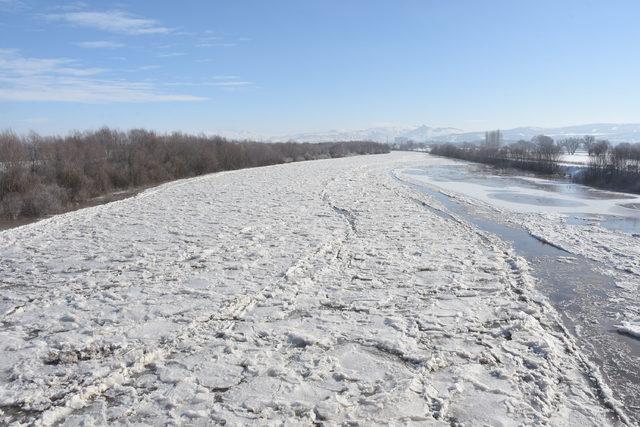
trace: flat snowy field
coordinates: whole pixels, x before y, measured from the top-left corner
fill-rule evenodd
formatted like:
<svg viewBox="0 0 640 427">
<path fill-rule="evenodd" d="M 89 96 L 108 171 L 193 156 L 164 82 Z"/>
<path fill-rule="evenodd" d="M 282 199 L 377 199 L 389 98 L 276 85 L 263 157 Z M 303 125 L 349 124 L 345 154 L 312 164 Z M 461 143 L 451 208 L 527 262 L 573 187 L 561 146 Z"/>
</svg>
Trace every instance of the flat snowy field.
<svg viewBox="0 0 640 427">
<path fill-rule="evenodd" d="M 588 153 L 585 151 L 579 151 L 574 154 L 566 154 L 562 155 L 560 161 L 564 163 L 587 165 L 590 159 Z"/>
<path fill-rule="evenodd" d="M 459 221 L 437 215 L 438 203 L 392 179 L 391 170 L 424 162 L 423 153 L 392 154 L 300 163 L 216 174 L 167 184 L 126 200 L 70 213 L 0 233 L 0 424 L 212 424 L 345 423 L 539 425 L 608 425 L 626 421 L 598 374 L 563 327 L 556 312 L 536 290 L 525 261 L 515 256 L 508 245 Z"/>
</svg>

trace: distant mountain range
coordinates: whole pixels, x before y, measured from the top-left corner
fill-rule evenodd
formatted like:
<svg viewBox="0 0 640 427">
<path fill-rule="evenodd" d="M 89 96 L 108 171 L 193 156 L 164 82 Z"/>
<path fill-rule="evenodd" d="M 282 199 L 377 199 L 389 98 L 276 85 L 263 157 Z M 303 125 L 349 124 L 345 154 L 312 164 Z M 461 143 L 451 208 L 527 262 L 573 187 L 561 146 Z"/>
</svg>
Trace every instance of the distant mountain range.
<svg viewBox="0 0 640 427">
<path fill-rule="evenodd" d="M 378 142 L 388 142 L 392 143 L 397 139 L 402 139 L 418 141 L 430 141 L 456 134 L 460 134 L 464 131 L 454 128 L 439 128 L 422 125 L 417 127 L 377 127 L 352 131 L 348 130 L 331 130 L 323 132 L 312 132 L 291 134 L 272 138 L 273 140 L 284 141 L 292 140 L 302 142 L 346 141 L 353 140 L 370 140 Z"/>
<path fill-rule="evenodd" d="M 558 139 L 577 136 L 591 135 L 599 139 L 606 139 L 614 143 L 621 142 L 640 142 L 640 124 L 588 124 L 554 128 L 525 127 L 503 130 L 503 139 L 507 141 L 516 141 L 522 139 L 528 140 L 537 135 L 543 134 Z M 448 142 L 476 141 L 484 139 L 484 132 L 470 132 L 466 133 L 449 135 Z"/>
<path fill-rule="evenodd" d="M 322 142 L 360 140 L 370 140 L 390 143 L 409 140 L 417 142 L 474 142 L 484 139 L 484 132 L 467 132 L 454 128 L 433 127 L 422 125 L 415 127 L 379 127 L 357 130 L 331 130 L 323 132 L 313 132 L 299 133 L 267 138 L 272 141 Z M 592 135 L 599 139 L 607 139 L 612 142 L 640 142 L 640 124 L 588 124 L 582 125 L 553 128 L 531 127 L 524 127 L 502 130 L 504 141 L 516 141 L 522 139 L 528 140 L 537 135 L 542 134 L 558 139 L 574 136 Z"/>
</svg>

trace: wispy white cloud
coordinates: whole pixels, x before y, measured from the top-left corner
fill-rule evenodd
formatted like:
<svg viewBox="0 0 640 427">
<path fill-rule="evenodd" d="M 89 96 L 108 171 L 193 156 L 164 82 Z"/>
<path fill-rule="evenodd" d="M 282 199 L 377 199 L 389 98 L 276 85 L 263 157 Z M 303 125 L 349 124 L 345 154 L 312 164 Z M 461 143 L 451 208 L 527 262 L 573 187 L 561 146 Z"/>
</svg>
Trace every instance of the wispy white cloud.
<svg viewBox="0 0 640 427">
<path fill-rule="evenodd" d="M 162 53 L 157 55 L 158 58 L 168 58 L 184 56 L 187 54 L 183 52 L 169 52 L 167 53 Z"/>
<path fill-rule="evenodd" d="M 85 9 L 89 7 L 89 4 L 83 1 L 72 1 L 62 4 L 54 5 L 50 7 L 51 10 L 64 11 L 75 11 Z"/>
<path fill-rule="evenodd" d="M 226 48 L 233 47 L 237 46 L 237 43 L 229 42 L 203 42 L 195 44 L 198 47 L 221 47 Z"/>
<path fill-rule="evenodd" d="M 218 87 L 218 88 L 230 90 L 253 86 L 253 82 L 246 80 L 242 80 L 239 76 L 229 75 L 227 76 L 213 76 L 210 80 L 198 82 L 190 81 L 167 82 L 163 83 L 164 86 L 199 87 Z"/>
<path fill-rule="evenodd" d="M 75 45 L 83 48 L 90 49 L 112 49 L 126 47 L 123 43 L 114 42 L 110 41 L 87 41 L 75 43 Z"/>
<path fill-rule="evenodd" d="M 0 0 L 0 11 L 5 11 L 16 12 L 21 10 L 28 9 L 28 7 L 26 3 L 20 0 Z"/>
<path fill-rule="evenodd" d="M 163 34 L 172 33 L 172 29 L 161 25 L 158 21 L 151 19 L 139 17 L 122 10 L 100 11 L 82 11 L 62 13 L 56 13 L 44 15 L 44 18 L 50 21 L 67 23 L 74 26 L 90 28 L 101 30 L 117 34 L 134 35 Z"/>
<path fill-rule="evenodd" d="M 79 67 L 75 66 L 76 62 L 72 60 L 64 58 L 26 58 L 19 55 L 18 51 L 14 49 L 0 49 L 0 71 L 8 72 L 14 75 L 24 76 L 48 74 L 56 75 L 79 76 L 89 76 L 102 73 L 105 70 L 101 68 L 93 68 Z"/>
<path fill-rule="evenodd" d="M 121 79 L 104 77 L 108 70 L 81 67 L 76 61 L 63 58 L 46 59 L 22 57 L 18 51 L 10 49 L 0 49 L 0 101 L 48 101 L 97 103 L 120 102 L 157 102 L 180 101 L 200 101 L 206 98 L 190 95 L 165 93 L 149 82 L 133 82 Z"/>
<path fill-rule="evenodd" d="M 213 80 L 236 80 L 240 79 L 240 77 L 235 75 L 217 75 L 212 77 Z"/>
<path fill-rule="evenodd" d="M 160 65 L 154 64 L 151 64 L 147 65 L 143 65 L 135 68 L 132 70 L 139 71 L 145 71 L 162 68 L 162 66 Z"/>
<path fill-rule="evenodd" d="M 246 37 L 233 38 L 225 37 L 218 35 L 213 35 L 215 34 L 212 30 L 207 30 L 204 35 L 199 36 L 195 45 L 197 47 L 207 48 L 210 47 L 221 47 L 226 48 L 235 47 L 242 43 L 250 41 L 250 39 Z"/>
<path fill-rule="evenodd" d="M 249 86 L 253 84 L 253 83 L 249 81 L 234 80 L 231 80 L 227 81 L 221 81 L 212 83 L 213 86 L 223 87 L 230 88 L 236 88 Z"/>
</svg>

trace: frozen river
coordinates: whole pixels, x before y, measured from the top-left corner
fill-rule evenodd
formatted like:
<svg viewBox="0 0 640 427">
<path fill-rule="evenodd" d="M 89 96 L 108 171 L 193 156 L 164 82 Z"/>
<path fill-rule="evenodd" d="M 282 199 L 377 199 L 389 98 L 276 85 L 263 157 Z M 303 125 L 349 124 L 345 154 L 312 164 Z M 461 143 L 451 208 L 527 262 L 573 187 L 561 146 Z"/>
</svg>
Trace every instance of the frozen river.
<svg viewBox="0 0 640 427">
<path fill-rule="evenodd" d="M 451 215 L 512 243 L 517 254 L 527 259 L 540 288 L 562 315 L 566 326 L 579 340 L 581 347 L 599 367 L 618 398 L 623 401 L 628 412 L 637 420 L 640 414 L 640 371 L 638 361 L 640 354 L 637 302 L 638 263 L 640 259 L 636 251 L 640 243 L 640 198 L 634 195 L 598 190 L 566 181 L 526 176 L 513 171 L 502 171 L 489 166 L 434 157 L 426 155 L 423 167 L 413 167 L 394 171 L 396 177 L 437 200 L 443 205 L 442 215 Z"/>
<path fill-rule="evenodd" d="M 167 183 L 125 200 L 71 212 L 0 233 L 0 425 L 382 425 L 632 425 L 637 418 L 632 397 L 620 404 L 606 384 L 615 384 L 619 396 L 629 396 L 635 383 L 631 361 L 633 337 L 606 330 L 633 324 L 637 304 L 620 290 L 617 304 L 591 294 L 627 287 L 634 296 L 634 260 L 620 261 L 619 252 L 632 239 L 631 235 L 612 231 L 619 240 L 607 238 L 610 258 L 597 251 L 603 270 L 593 268 L 589 292 L 570 281 L 596 262 L 578 252 L 580 240 L 561 241 L 553 223 L 579 236 L 597 236 L 598 227 L 568 224 L 559 217 L 503 211 L 458 193 L 457 202 L 439 192 L 427 172 L 447 163 L 421 153 L 395 153 L 305 162 L 220 173 Z M 569 274 L 556 296 L 545 298 L 531 272 L 539 278 L 540 264 L 522 258 L 535 250 L 557 280 L 556 270 Z M 626 378 L 611 377 L 623 368 L 603 363 L 607 382 L 594 362 L 609 356 L 628 368 Z M 548 303 L 562 301 L 608 302 L 587 311 Z M 589 349 L 583 351 L 571 331 L 598 349 L 613 350 L 598 357 Z M 529 237 L 529 232 L 574 252 L 561 251 Z M 525 221 L 532 229 L 525 231 L 507 221 Z M 576 313 L 584 313 L 597 322 L 592 328 Z"/>
</svg>

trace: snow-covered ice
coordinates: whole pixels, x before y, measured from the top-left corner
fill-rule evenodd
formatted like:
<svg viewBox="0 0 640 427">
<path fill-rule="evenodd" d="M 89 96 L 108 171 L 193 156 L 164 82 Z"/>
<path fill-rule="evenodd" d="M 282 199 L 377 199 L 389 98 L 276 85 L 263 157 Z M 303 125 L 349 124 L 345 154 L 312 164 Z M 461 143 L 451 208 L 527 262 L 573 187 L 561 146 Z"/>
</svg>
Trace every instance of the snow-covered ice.
<svg viewBox="0 0 640 427">
<path fill-rule="evenodd" d="M 535 288 L 526 261 L 513 253 L 509 245 L 452 217 L 437 215 L 438 202 L 395 181 L 389 171 L 424 163 L 424 154 L 394 154 L 308 162 L 229 172 L 169 183 L 123 201 L 77 211 L 0 233 L 0 424 L 205 424 L 356 423 L 506 425 L 607 425 L 626 421 L 622 409 L 544 297 Z"/>
</svg>

